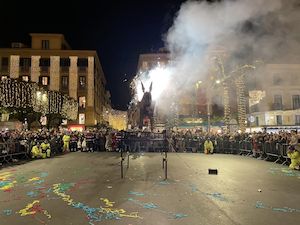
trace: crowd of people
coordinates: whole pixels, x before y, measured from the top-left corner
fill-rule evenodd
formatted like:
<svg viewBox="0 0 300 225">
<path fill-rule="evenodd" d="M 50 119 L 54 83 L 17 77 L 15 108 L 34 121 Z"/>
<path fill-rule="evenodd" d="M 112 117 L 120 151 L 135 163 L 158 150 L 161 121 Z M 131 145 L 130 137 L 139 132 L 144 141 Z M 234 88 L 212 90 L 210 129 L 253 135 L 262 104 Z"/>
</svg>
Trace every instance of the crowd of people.
<svg viewBox="0 0 300 225">
<path fill-rule="evenodd" d="M 160 140 L 160 148 L 168 148 L 168 150 L 176 152 L 185 152 L 189 151 L 196 152 L 202 149 L 204 153 L 211 154 L 224 142 L 230 143 L 245 142 L 251 143 L 253 155 L 255 157 L 259 156 L 262 152 L 260 148 L 265 143 L 269 143 L 276 147 L 279 144 L 285 144 L 289 146 L 287 154 L 291 161 L 290 168 L 295 169 L 299 169 L 300 163 L 300 137 L 296 131 L 287 132 L 285 131 L 280 131 L 276 133 L 259 132 L 257 133 L 212 133 L 208 134 L 199 130 L 190 130 L 164 131 L 157 133 L 138 131 L 133 131 L 127 132 L 123 131 L 119 132 L 109 129 L 94 129 L 81 132 L 76 131 L 72 132 L 67 130 L 51 130 L 44 129 L 37 131 L 8 131 L 0 132 L 0 143 L 19 143 L 18 148 L 26 148 L 31 154 L 31 158 L 46 158 L 59 153 L 64 153 L 70 151 L 81 151 L 85 152 L 102 151 L 116 151 L 122 148 L 126 150 L 135 151 L 154 149 L 154 144 L 159 143 L 154 140 Z M 141 145 L 146 143 L 146 147 Z"/>
<path fill-rule="evenodd" d="M 101 130 L 95 129 L 82 132 L 75 131 L 73 132 L 65 130 L 51 130 L 44 129 L 36 131 L 4 131 L 0 132 L 0 144 L 4 145 L 5 144 L 10 146 L 10 148 L 14 148 L 13 152 L 22 150 L 27 149 L 27 151 L 31 153 L 32 158 L 45 158 L 61 153 L 76 151 L 90 152 L 97 151 L 112 151 L 116 149 L 117 141 L 117 132 L 113 130 Z"/>
</svg>

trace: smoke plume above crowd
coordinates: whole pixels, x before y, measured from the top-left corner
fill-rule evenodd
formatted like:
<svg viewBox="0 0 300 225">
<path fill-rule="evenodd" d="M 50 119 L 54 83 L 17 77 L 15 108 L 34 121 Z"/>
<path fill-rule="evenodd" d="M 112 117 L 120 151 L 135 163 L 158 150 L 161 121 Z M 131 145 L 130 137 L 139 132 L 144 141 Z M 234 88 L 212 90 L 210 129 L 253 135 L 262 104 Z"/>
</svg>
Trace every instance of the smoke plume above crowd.
<svg viewBox="0 0 300 225">
<path fill-rule="evenodd" d="M 215 2 L 199 1 L 188 1 L 182 4 L 179 11 L 176 15 L 172 26 L 164 37 L 166 47 L 170 53 L 170 63 L 162 68 L 169 74 L 163 83 L 158 82 L 161 78 L 152 78 L 150 72 L 145 75 L 140 75 L 138 81 L 153 82 L 153 89 L 159 89 L 160 95 L 155 96 L 158 98 L 168 98 L 169 96 L 165 90 L 170 88 L 180 90 L 191 87 L 190 84 L 198 80 L 205 80 L 207 73 L 211 66 L 207 61 L 207 56 L 215 49 L 221 48 L 225 50 L 227 61 L 232 65 L 250 64 L 255 60 L 259 59 L 266 63 L 299 63 L 300 49 L 300 1 L 296 0 L 224 0 Z M 159 76 L 163 77 L 163 73 Z"/>
</svg>

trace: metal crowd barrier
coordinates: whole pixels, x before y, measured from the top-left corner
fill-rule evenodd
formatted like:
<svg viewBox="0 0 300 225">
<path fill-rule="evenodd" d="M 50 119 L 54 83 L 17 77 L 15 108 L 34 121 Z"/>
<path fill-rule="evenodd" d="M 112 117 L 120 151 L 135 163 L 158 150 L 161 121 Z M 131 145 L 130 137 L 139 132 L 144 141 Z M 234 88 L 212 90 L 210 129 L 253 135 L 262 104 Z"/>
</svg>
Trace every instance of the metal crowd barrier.
<svg viewBox="0 0 300 225">
<path fill-rule="evenodd" d="M 28 158 L 29 151 L 29 147 L 25 141 L 8 141 L 6 142 L 1 142 L 0 145 L 0 162 L 3 163 L 3 162 L 10 163 L 15 161 L 18 156 L 22 156 L 26 158 Z"/>
<path fill-rule="evenodd" d="M 290 164 L 290 160 L 288 156 L 287 157 L 287 152 L 289 145 L 287 144 L 282 144 L 280 150 L 280 152 L 281 156 L 284 160 L 282 164 L 283 165 L 285 165 Z"/>
</svg>

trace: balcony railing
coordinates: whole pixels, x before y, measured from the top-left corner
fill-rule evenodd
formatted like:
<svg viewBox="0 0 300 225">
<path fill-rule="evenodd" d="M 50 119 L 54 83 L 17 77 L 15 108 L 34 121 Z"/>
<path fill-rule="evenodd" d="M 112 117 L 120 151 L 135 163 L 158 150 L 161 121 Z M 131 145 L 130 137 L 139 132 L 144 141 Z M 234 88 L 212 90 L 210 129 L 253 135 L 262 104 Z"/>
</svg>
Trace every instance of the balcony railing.
<svg viewBox="0 0 300 225">
<path fill-rule="evenodd" d="M 272 110 L 283 110 L 283 105 L 279 103 L 273 103 L 272 108 Z"/>
<path fill-rule="evenodd" d="M 81 73 L 86 73 L 87 71 L 87 67 L 78 67 L 78 72 Z"/>
<path fill-rule="evenodd" d="M 1 72 L 8 73 L 8 66 L 2 66 L 1 68 Z"/>
<path fill-rule="evenodd" d="M 28 73 L 29 72 L 31 68 L 28 66 L 21 66 L 20 68 L 20 72 L 23 73 Z"/>
<path fill-rule="evenodd" d="M 61 74 L 62 73 L 69 73 L 69 67 L 67 66 L 64 66 L 60 67 Z"/>
<path fill-rule="evenodd" d="M 49 67 L 47 66 L 41 66 L 40 69 L 41 72 L 48 73 L 49 71 Z"/>
</svg>

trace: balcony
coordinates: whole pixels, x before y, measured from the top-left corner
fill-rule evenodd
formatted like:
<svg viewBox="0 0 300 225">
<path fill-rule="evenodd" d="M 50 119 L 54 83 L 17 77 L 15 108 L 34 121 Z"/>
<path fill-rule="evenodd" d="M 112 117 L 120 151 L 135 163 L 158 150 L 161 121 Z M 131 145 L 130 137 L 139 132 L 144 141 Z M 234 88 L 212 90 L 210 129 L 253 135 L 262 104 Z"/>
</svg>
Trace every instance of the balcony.
<svg viewBox="0 0 300 225">
<path fill-rule="evenodd" d="M 87 67 L 78 67 L 78 73 L 86 73 L 87 71 Z"/>
<path fill-rule="evenodd" d="M 282 104 L 278 103 L 273 103 L 272 106 L 272 110 L 283 110 L 283 108 L 284 108 Z"/>
<path fill-rule="evenodd" d="M 41 73 L 49 73 L 49 67 L 47 66 L 41 66 L 40 69 Z"/>
<path fill-rule="evenodd" d="M 32 67 L 26 66 L 20 66 L 20 73 L 24 73 L 28 74 L 30 72 L 31 68 Z"/>
<path fill-rule="evenodd" d="M 8 66 L 2 66 L 1 68 L 1 72 L 4 73 L 8 73 Z"/>
<path fill-rule="evenodd" d="M 60 72 L 63 73 L 69 73 L 69 67 L 67 66 L 61 66 L 60 68 Z"/>
</svg>

